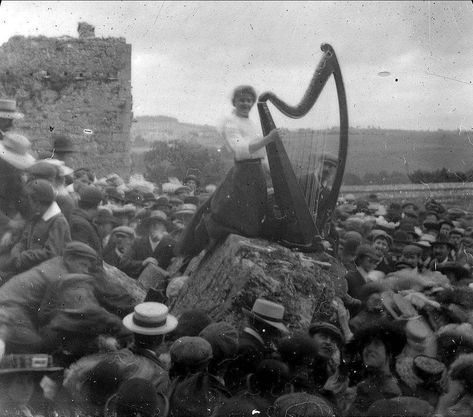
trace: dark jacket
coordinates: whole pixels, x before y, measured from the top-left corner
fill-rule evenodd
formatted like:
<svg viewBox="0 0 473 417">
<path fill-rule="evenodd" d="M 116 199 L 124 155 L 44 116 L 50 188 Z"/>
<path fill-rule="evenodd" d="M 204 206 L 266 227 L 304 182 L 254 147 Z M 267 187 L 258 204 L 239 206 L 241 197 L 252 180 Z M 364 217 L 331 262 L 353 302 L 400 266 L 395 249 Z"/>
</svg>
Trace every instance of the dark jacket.
<svg viewBox="0 0 473 417">
<path fill-rule="evenodd" d="M 119 266 L 120 269 L 132 278 L 138 278 L 143 269 L 142 263 L 146 258 L 151 257 L 155 258 L 158 262 L 159 266 L 164 269 L 168 268 L 174 255 L 173 253 L 175 242 L 169 235 L 166 235 L 158 244 L 154 251 L 153 251 L 148 237 L 136 238 L 129 249 L 125 253 L 121 259 Z"/>
<path fill-rule="evenodd" d="M 70 220 L 71 236 L 73 241 L 79 241 L 84 243 L 88 245 L 101 255 L 102 252 L 102 244 L 96 227 L 91 216 L 87 214 L 84 210 L 80 209 L 74 209 L 71 215 Z"/>
<path fill-rule="evenodd" d="M 245 331 L 242 331 L 239 336 L 239 343 L 237 355 L 231 362 L 228 368 L 224 379 L 228 389 L 235 393 L 244 387 L 246 382 L 246 376 L 255 371 L 259 363 L 264 359 L 270 356 L 270 350 L 255 337 Z"/>
<path fill-rule="evenodd" d="M 71 241 L 71 237 L 69 225 L 62 213 L 59 212 L 46 220 L 42 218 L 35 218 L 27 222 L 22 238 L 14 247 L 12 251 L 15 263 L 14 269 L 16 273 L 25 271 L 43 262 L 56 256 L 62 256 L 66 244 Z"/>
<path fill-rule="evenodd" d="M 358 270 L 350 271 L 346 274 L 345 278 L 347 282 L 348 287 L 347 294 L 354 298 L 360 299 L 361 293 L 361 289 L 365 283 L 365 280 Z"/>
</svg>

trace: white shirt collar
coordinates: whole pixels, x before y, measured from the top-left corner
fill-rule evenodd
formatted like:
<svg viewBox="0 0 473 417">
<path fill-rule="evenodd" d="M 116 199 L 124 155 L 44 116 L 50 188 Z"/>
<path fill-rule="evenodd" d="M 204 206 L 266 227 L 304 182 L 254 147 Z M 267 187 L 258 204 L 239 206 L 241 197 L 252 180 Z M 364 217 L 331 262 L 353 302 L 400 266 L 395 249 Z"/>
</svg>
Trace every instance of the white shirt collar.
<svg viewBox="0 0 473 417">
<path fill-rule="evenodd" d="M 153 242 L 150 237 L 148 238 L 153 251 L 155 250 L 159 243 L 159 241 L 157 242 Z"/>
<path fill-rule="evenodd" d="M 245 332 L 251 335 L 257 339 L 263 345 L 265 345 L 263 338 L 254 330 L 248 327 L 246 327 L 242 330 Z"/>
<path fill-rule="evenodd" d="M 48 208 L 44 213 L 42 216 L 42 220 L 47 221 L 58 214 L 62 212 L 61 211 L 59 207 L 55 201 L 48 207 Z"/>
</svg>

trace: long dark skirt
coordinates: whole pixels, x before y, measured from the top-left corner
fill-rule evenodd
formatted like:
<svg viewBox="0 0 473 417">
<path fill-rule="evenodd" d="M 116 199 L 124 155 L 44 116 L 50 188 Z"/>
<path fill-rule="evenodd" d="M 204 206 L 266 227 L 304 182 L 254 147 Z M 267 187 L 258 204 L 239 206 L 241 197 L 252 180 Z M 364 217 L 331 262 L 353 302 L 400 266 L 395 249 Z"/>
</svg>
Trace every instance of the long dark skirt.
<svg viewBox="0 0 473 417">
<path fill-rule="evenodd" d="M 254 237 L 261 236 L 263 222 L 267 209 L 267 187 L 261 160 L 253 160 L 237 161 L 215 192 L 197 211 L 183 233 L 177 245 L 177 254 L 195 256 L 208 245 L 211 240 L 216 241 L 222 240 L 231 233 L 239 234 L 248 237 Z"/>
</svg>

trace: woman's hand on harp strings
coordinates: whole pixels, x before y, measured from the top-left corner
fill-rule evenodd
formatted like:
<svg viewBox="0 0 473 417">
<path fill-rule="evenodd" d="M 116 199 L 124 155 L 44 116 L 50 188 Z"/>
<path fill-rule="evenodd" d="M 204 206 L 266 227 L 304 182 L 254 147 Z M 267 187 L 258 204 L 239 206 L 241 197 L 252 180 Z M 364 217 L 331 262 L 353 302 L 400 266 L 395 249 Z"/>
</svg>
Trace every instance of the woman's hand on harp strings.
<svg viewBox="0 0 473 417">
<path fill-rule="evenodd" d="M 253 153 L 266 146 L 270 143 L 274 141 L 276 137 L 280 135 L 281 131 L 281 130 L 277 128 L 272 130 L 271 130 L 269 134 L 260 139 L 258 139 L 253 142 L 249 145 L 249 149 L 250 153 Z"/>
</svg>

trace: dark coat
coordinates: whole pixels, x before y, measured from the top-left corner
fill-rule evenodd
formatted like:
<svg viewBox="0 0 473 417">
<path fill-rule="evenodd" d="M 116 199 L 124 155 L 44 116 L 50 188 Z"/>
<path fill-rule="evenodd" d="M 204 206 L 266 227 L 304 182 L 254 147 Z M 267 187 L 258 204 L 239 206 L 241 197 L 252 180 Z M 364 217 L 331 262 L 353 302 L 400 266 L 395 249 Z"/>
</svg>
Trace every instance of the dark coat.
<svg viewBox="0 0 473 417">
<path fill-rule="evenodd" d="M 224 379 L 227 387 L 234 393 L 239 391 L 245 384 L 247 375 L 254 372 L 261 361 L 270 356 L 270 350 L 257 339 L 247 332 L 244 331 L 239 334 L 239 343 L 237 355 L 231 362 L 228 368 Z"/>
<path fill-rule="evenodd" d="M 354 298 L 360 299 L 361 295 L 361 289 L 365 283 L 365 280 L 358 270 L 350 271 L 346 274 L 345 278 L 347 282 L 348 287 L 347 294 Z"/>
<path fill-rule="evenodd" d="M 88 245 L 101 255 L 102 252 L 102 244 L 96 227 L 93 222 L 93 218 L 87 214 L 84 210 L 80 209 L 74 209 L 71 215 L 70 220 L 71 236 L 73 241 L 79 241 L 84 243 Z"/>
<path fill-rule="evenodd" d="M 138 278 L 143 269 L 142 263 L 146 258 L 151 257 L 155 258 L 162 269 L 167 269 L 169 266 L 174 255 L 174 249 L 175 241 L 167 234 L 158 244 L 154 251 L 153 251 L 148 237 L 136 238 L 129 249 L 125 253 L 120 261 L 119 268 L 128 275 L 133 278 Z"/>
<path fill-rule="evenodd" d="M 382 272 L 386 275 L 390 273 L 395 271 L 394 263 L 389 261 L 386 257 L 383 257 L 381 261 L 377 266 L 375 269 Z"/>
<path fill-rule="evenodd" d="M 116 250 L 116 246 L 115 243 L 111 243 L 109 242 L 105 247 L 103 250 L 103 260 L 110 265 L 111 265 L 118 268 L 121 260 L 121 257 L 117 254 Z"/>
<path fill-rule="evenodd" d="M 56 256 L 62 256 L 64 250 L 67 243 L 71 242 L 71 237 L 69 225 L 62 213 L 58 213 L 46 221 L 41 218 L 37 218 L 27 222 L 22 238 L 12 249 L 16 264 L 14 268 L 16 273 L 25 271 L 43 262 Z"/>
</svg>

